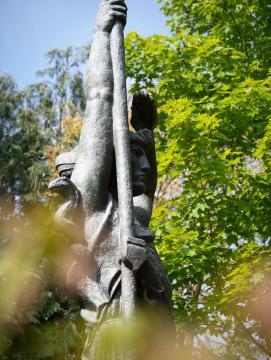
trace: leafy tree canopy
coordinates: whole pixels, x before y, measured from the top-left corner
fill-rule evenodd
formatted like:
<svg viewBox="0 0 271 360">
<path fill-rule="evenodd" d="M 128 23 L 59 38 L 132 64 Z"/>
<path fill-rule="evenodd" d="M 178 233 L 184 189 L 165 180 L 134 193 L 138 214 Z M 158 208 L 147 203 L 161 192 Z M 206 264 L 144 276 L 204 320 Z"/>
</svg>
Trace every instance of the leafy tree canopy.
<svg viewBox="0 0 271 360">
<path fill-rule="evenodd" d="M 174 288 L 175 311 L 186 343 L 188 338 L 198 344 L 198 335 L 202 333 L 205 347 L 209 333 L 225 341 L 225 346 L 214 345 L 216 355 L 250 358 L 254 350 L 256 358 L 270 355 L 270 324 L 264 319 L 263 312 L 269 312 L 266 300 L 270 294 L 270 124 L 271 87 L 270 70 L 270 6 L 269 2 L 241 1 L 172 1 L 159 1 L 171 27 L 172 36 L 153 36 L 144 38 L 135 33 L 129 34 L 126 39 L 128 75 L 134 80 L 132 92 L 145 87 L 155 95 L 159 106 L 160 121 L 157 132 L 159 169 L 160 181 L 158 188 L 153 226 L 159 248 Z M 265 303 L 264 310 L 258 310 Z M 209 341 L 214 344 L 216 337 Z"/>
</svg>

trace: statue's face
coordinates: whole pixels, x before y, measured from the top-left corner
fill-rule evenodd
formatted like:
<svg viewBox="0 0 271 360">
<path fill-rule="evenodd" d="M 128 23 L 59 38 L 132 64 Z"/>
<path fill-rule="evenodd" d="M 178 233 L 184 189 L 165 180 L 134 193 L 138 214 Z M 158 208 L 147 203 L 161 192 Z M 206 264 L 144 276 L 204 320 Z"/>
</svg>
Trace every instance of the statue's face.
<svg viewBox="0 0 271 360">
<path fill-rule="evenodd" d="M 131 156 L 132 168 L 133 190 L 133 194 L 134 196 L 138 196 L 144 193 L 146 188 L 147 176 L 149 169 L 150 171 L 150 166 L 145 153 L 143 149 L 139 146 L 135 144 L 131 144 Z"/>
</svg>

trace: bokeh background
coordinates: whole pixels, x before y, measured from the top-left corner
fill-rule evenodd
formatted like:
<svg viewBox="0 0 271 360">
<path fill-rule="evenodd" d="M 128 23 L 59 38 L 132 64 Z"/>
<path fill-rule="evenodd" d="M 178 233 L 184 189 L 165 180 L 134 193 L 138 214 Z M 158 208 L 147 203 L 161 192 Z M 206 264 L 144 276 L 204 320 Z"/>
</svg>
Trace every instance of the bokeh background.
<svg viewBox="0 0 271 360">
<path fill-rule="evenodd" d="M 141 89 L 147 89 L 157 102 L 159 119 L 155 132 L 159 177 L 152 223 L 156 245 L 173 288 L 173 308 L 177 334 L 173 345 L 171 333 L 141 312 L 130 330 L 118 328 L 105 336 L 105 348 L 119 339 L 124 345 L 127 337 L 138 343 L 139 358 L 206 359 L 271 359 L 271 286 L 270 282 L 271 186 L 271 91 L 271 6 L 268 0 L 178 0 L 138 1 L 128 0 L 129 20 L 126 31 L 126 63 L 130 95 Z M 86 103 L 83 78 L 98 1 L 55 1 L 9 0 L 0 3 L 0 307 L 0 359 L 79 359 L 86 334 L 84 325 L 79 317 L 80 303 L 72 289 L 66 286 L 66 272 L 72 257 L 68 236 L 54 223 L 53 214 L 61 200 L 47 191 L 48 183 L 57 176 L 54 165 L 56 154 L 72 149 L 77 144 Z"/>
</svg>

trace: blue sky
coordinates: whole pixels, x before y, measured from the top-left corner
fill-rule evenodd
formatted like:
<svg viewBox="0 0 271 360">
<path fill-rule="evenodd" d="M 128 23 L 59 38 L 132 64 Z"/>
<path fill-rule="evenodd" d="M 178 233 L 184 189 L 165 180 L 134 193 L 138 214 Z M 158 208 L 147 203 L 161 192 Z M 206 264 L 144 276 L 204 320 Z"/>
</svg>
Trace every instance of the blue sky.
<svg viewBox="0 0 271 360">
<path fill-rule="evenodd" d="M 85 44 L 90 40 L 92 30 L 96 15 L 99 0 L 0 0 L 0 69 L 10 74 L 16 81 L 21 88 L 36 81 L 35 73 L 46 66 L 46 61 L 43 56 L 47 51 L 53 48 L 65 48 L 69 46 L 79 46 Z M 128 22 L 125 32 L 136 31 L 142 35 L 146 36 L 155 33 L 168 33 L 168 29 L 165 25 L 165 19 L 161 13 L 155 0 L 126 0 L 129 9 Z"/>
</svg>

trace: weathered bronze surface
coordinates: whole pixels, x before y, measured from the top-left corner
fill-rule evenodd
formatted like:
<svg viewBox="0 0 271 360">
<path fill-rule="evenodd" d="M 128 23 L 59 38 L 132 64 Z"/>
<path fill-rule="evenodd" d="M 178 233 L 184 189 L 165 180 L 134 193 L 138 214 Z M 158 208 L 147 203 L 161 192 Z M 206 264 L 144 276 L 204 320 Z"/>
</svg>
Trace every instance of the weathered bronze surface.
<svg viewBox="0 0 271 360">
<path fill-rule="evenodd" d="M 93 330 L 85 347 L 83 359 L 100 359 L 97 336 L 107 322 L 121 317 L 125 319 L 131 316 L 137 303 L 148 303 L 154 307 L 159 304 L 170 310 L 171 304 L 171 292 L 169 283 L 153 243 L 153 234 L 148 227 L 151 218 L 157 175 L 155 148 L 153 132 L 157 119 L 157 112 L 154 102 L 145 91 L 135 94 L 133 99 L 131 123 L 134 132 L 128 130 L 128 120 L 124 62 L 123 28 L 126 22 L 127 9 L 124 0 L 102 0 L 98 13 L 87 71 L 86 82 L 87 107 L 78 147 L 72 151 L 58 156 L 56 164 L 60 177 L 49 185 L 50 189 L 64 196 L 64 203 L 56 212 L 56 220 L 66 228 L 66 232 L 71 237 L 74 260 L 67 275 L 67 283 L 76 289 L 83 305 L 81 315 Z M 82 264 L 88 264 L 82 272 Z M 120 359 L 116 354 L 110 358 Z"/>
</svg>

